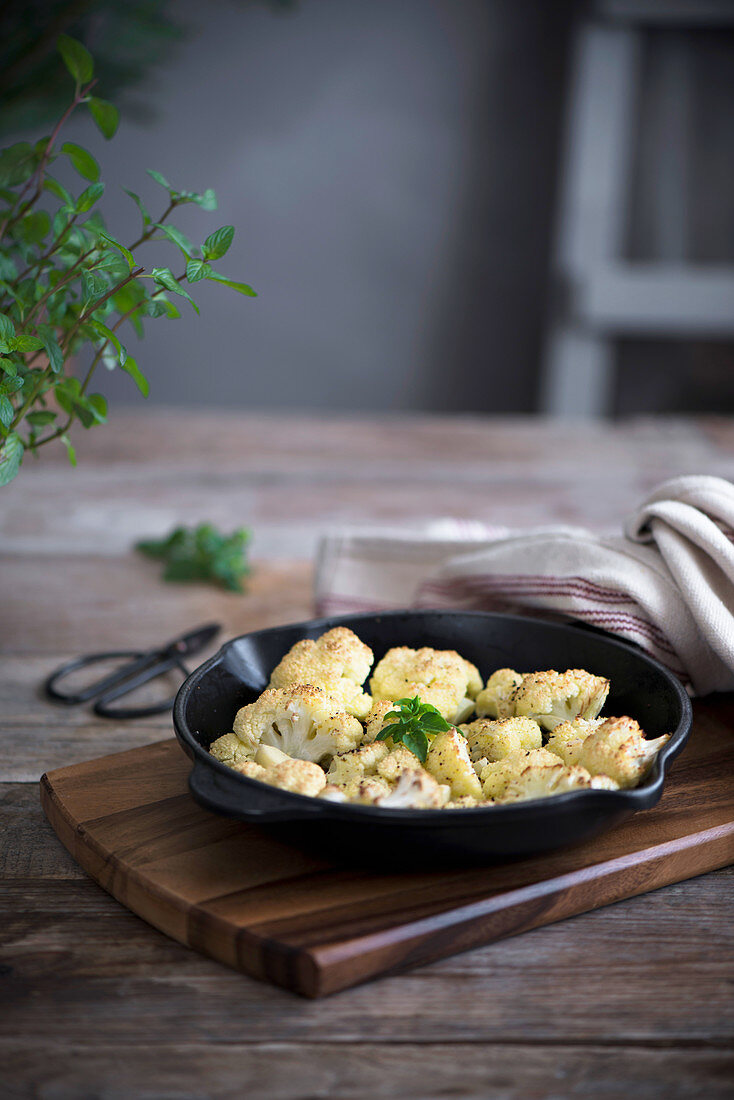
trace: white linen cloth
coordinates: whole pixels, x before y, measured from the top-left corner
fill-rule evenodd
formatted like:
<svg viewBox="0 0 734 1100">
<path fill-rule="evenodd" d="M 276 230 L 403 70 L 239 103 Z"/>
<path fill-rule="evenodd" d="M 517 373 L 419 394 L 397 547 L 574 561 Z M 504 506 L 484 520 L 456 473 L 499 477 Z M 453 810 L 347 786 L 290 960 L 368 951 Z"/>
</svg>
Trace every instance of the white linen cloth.
<svg viewBox="0 0 734 1100">
<path fill-rule="evenodd" d="M 558 526 L 518 531 L 448 520 L 430 524 L 417 537 L 400 532 L 349 529 L 325 535 L 319 547 L 315 585 L 317 613 L 326 615 L 401 607 L 503 610 L 586 622 L 632 640 L 680 677 L 696 695 L 734 689 L 734 485 L 720 478 L 696 475 L 677 477 L 661 484 L 626 522 L 623 536 L 599 536 L 580 528 Z"/>
</svg>

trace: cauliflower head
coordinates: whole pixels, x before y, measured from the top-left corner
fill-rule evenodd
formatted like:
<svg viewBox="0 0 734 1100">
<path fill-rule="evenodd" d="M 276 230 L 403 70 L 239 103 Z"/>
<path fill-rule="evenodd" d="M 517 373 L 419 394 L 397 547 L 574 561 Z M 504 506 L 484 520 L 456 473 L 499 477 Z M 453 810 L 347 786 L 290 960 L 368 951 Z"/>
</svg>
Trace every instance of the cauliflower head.
<svg viewBox="0 0 734 1100">
<path fill-rule="evenodd" d="M 374 803 L 385 808 L 438 809 L 444 806 L 450 797 L 450 789 L 448 785 L 438 783 L 435 778 L 418 765 L 414 770 L 407 770 L 402 773 L 396 785 L 385 794 L 377 798 Z"/>
<path fill-rule="evenodd" d="M 304 639 L 296 643 L 281 660 L 271 674 L 269 688 L 282 688 L 302 684 L 311 684 L 324 690 L 339 702 L 342 711 L 361 719 L 366 717 L 372 707 L 372 700 L 362 687 L 368 675 L 374 659 L 371 649 L 346 627 L 335 627 L 316 639 Z"/>
<path fill-rule="evenodd" d="M 319 763 L 331 759 L 335 754 L 352 751 L 360 743 L 363 728 L 357 719 L 341 710 L 339 703 L 323 690 L 311 685 L 297 685 L 292 687 L 266 690 L 255 702 L 239 709 L 234 722 L 234 733 L 248 750 L 250 757 L 254 757 L 260 746 L 271 746 L 294 758 Z"/>
<path fill-rule="evenodd" d="M 596 719 L 586 720 L 581 717 L 573 720 L 559 723 L 549 735 L 546 745 L 548 750 L 558 755 L 566 766 L 575 766 L 580 762 L 581 752 L 584 741 L 601 723 L 602 719 Z"/>
<path fill-rule="evenodd" d="M 496 671 L 490 676 L 484 689 L 476 697 L 476 712 L 480 717 L 505 718 L 513 716 L 514 712 L 514 692 L 522 683 L 523 675 L 512 669 L 504 668 Z"/>
<path fill-rule="evenodd" d="M 230 767 L 235 768 L 247 761 L 253 761 L 256 749 L 256 744 L 248 739 L 242 739 L 234 732 L 230 732 L 221 736 L 211 743 L 209 753 L 222 763 Z"/>
<path fill-rule="evenodd" d="M 433 649 L 428 647 L 415 650 L 404 646 L 390 649 L 375 668 L 371 680 L 371 688 L 374 699 L 396 701 L 400 699 L 420 696 L 421 702 L 433 705 L 446 720 L 455 724 L 465 719 L 474 709 L 474 699 L 483 686 L 477 668 L 454 651 Z"/>
<path fill-rule="evenodd" d="M 578 766 L 571 768 L 565 766 L 559 759 L 554 764 L 528 765 L 522 772 L 510 779 L 501 799 L 502 803 L 543 798 L 579 789 L 590 788 L 592 784 L 592 777 L 585 768 Z"/>
<path fill-rule="evenodd" d="M 501 800 L 510 781 L 521 773 L 526 768 L 532 766 L 552 766 L 558 764 L 558 757 L 544 748 L 539 748 L 524 752 L 514 753 L 500 760 L 487 763 L 481 772 L 480 776 L 484 798 L 488 800 Z"/>
<path fill-rule="evenodd" d="M 436 735 L 429 748 L 425 763 L 426 770 L 440 783 L 449 785 L 453 799 L 467 796 L 482 799 L 482 785 L 474 769 L 469 752 L 466 738 L 454 728 Z"/>
<path fill-rule="evenodd" d="M 657 754 L 671 736 L 667 735 L 647 741 L 638 723 L 628 716 L 616 718 L 609 718 L 602 722 L 584 739 L 579 755 L 579 763 L 594 775 L 610 777 L 621 788 L 635 787 L 647 774 Z"/>
<path fill-rule="evenodd" d="M 390 750 L 386 742 L 374 742 L 364 744 L 352 751 L 334 756 L 330 763 L 327 775 L 328 783 L 343 788 L 350 788 L 368 776 L 375 775 L 378 765 L 388 754 Z"/>
<path fill-rule="evenodd" d="M 394 710 L 394 702 L 390 700 L 374 701 L 371 709 L 366 719 L 366 723 L 363 738 L 363 743 L 374 742 L 378 735 L 385 725 L 391 724 L 392 720 L 386 722 L 386 716 L 389 712 Z M 391 737 L 387 740 L 391 743 Z"/>
<path fill-rule="evenodd" d="M 592 719 L 597 717 L 606 699 L 609 689 L 609 681 L 579 669 L 572 669 L 562 673 L 554 670 L 526 674 L 513 694 L 514 714 L 535 719 L 547 730 L 552 730 L 562 721 L 571 721 L 577 718 Z"/>
<path fill-rule="evenodd" d="M 305 795 L 316 796 L 326 787 L 326 778 L 323 771 L 318 765 L 308 761 L 285 757 L 268 767 L 251 760 L 245 760 L 234 769 L 248 777 L 282 789 Z"/>
<path fill-rule="evenodd" d="M 488 761 L 496 761 L 514 753 L 542 748 L 542 733 L 539 725 L 535 720 L 525 717 L 510 717 L 499 719 L 481 718 L 460 728 L 466 737 L 471 759 L 475 764 L 484 757 Z"/>
</svg>

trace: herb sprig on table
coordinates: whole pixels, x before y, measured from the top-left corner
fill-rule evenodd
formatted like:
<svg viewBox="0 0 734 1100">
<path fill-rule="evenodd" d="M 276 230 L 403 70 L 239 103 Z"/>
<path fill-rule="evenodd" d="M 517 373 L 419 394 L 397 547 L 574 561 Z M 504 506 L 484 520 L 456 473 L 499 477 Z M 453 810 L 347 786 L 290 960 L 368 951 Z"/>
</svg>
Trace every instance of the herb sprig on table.
<svg viewBox="0 0 734 1100">
<path fill-rule="evenodd" d="M 426 759 L 431 739 L 437 734 L 456 728 L 451 723 L 447 722 L 434 706 L 422 703 L 419 696 L 397 700 L 394 705 L 395 709 L 388 712 L 385 717 L 385 721 L 394 720 L 377 734 L 376 740 L 383 741 L 391 737 L 394 744 L 402 744 L 417 756 L 423 764 Z"/>
<path fill-rule="evenodd" d="M 80 145 L 59 139 L 65 123 L 81 106 L 86 108 L 105 139 L 113 138 L 120 120 L 116 106 L 97 96 L 93 58 L 83 44 L 64 34 L 58 38 L 58 51 L 75 84 L 71 101 L 50 135 L 33 144 L 22 141 L 0 151 L 0 487 L 17 476 L 25 454 L 57 440 L 65 446 L 72 466 L 77 460 L 67 432 L 78 422 L 87 429 L 107 420 L 107 402 L 102 394 L 90 392 L 91 382 L 99 364 L 127 372 L 145 397 L 150 383 L 117 333 L 127 321 L 142 338 L 144 321 L 157 317 L 177 318 L 181 315 L 171 296 L 200 311 L 187 287 L 205 280 L 218 282 L 246 296 L 256 295 L 249 285 L 230 279 L 212 266 L 226 254 L 236 232 L 231 224 L 219 227 L 197 248 L 169 219 L 181 205 L 194 204 L 209 212 L 218 208 L 214 190 L 199 192 L 178 189 L 156 170 L 148 174 L 166 193 L 165 206 L 157 216 L 150 213 L 137 193 L 127 191 L 140 213 L 142 225 L 136 241 L 125 246 L 109 232 L 97 206 L 105 190 L 96 158 Z M 182 258 L 177 274 L 168 265 L 148 268 L 138 260 L 138 248 L 157 241 L 174 247 Z M 57 161 L 67 161 L 86 184 L 76 195 L 48 170 Z M 82 368 L 78 378 L 71 367 L 72 361 Z"/>
<path fill-rule="evenodd" d="M 211 582 L 230 591 L 239 592 L 244 591 L 242 581 L 250 571 L 246 556 L 250 532 L 242 527 L 228 535 L 221 534 L 212 524 L 202 524 L 194 528 L 178 527 L 163 539 L 139 541 L 135 548 L 147 556 L 164 561 L 163 579 L 170 582 Z"/>
</svg>

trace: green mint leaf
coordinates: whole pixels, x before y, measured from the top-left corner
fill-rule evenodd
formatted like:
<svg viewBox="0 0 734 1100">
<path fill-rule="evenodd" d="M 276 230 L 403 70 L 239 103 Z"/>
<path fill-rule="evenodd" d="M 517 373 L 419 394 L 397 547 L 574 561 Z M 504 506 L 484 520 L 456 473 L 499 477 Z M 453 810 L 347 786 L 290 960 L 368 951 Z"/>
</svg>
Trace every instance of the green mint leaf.
<svg viewBox="0 0 734 1100">
<path fill-rule="evenodd" d="M 25 183 L 32 175 L 37 165 L 39 158 L 33 146 L 26 142 L 19 142 L 5 149 L 0 152 L 0 186 L 7 187 L 14 187 Z"/>
<path fill-rule="evenodd" d="M 434 733 L 445 732 L 453 728 L 437 711 L 434 713 L 428 712 L 421 715 L 419 720 L 423 729 L 429 732 Z"/>
<path fill-rule="evenodd" d="M 26 353 L 43 349 L 44 345 L 43 341 L 36 337 L 22 334 L 11 339 L 9 342 L 11 349 L 22 353 Z"/>
<path fill-rule="evenodd" d="M 51 220 L 48 214 L 44 211 L 36 211 L 26 215 L 16 228 L 16 235 L 23 241 L 28 244 L 37 244 L 44 240 L 51 228 Z"/>
<path fill-rule="evenodd" d="M 93 301 L 100 297 L 107 292 L 108 288 L 107 280 L 102 275 L 90 270 L 85 270 L 82 275 L 83 302 L 86 307 Z"/>
<path fill-rule="evenodd" d="M 11 359 L 0 356 L 0 369 L 6 374 L 11 377 L 15 377 L 17 374 L 17 365 Z"/>
<path fill-rule="evenodd" d="M 11 319 L 6 314 L 0 314 L 0 341 L 7 342 L 15 336 L 15 328 Z"/>
<path fill-rule="evenodd" d="M 68 70 L 78 84 L 86 84 L 92 79 L 94 71 L 94 63 L 91 55 L 83 44 L 66 34 L 60 34 L 57 39 L 57 47 Z"/>
<path fill-rule="evenodd" d="M 70 142 L 65 142 L 61 148 L 61 152 L 67 155 L 76 171 L 84 178 L 93 182 L 97 182 L 100 174 L 100 169 L 98 164 L 94 157 L 86 150 L 77 144 Z"/>
<path fill-rule="evenodd" d="M 170 193 L 174 190 L 172 187 L 162 174 L 155 170 L 147 169 L 147 172 L 150 177 Z"/>
<path fill-rule="evenodd" d="M 75 450 L 67 436 L 64 433 L 60 438 L 66 449 L 69 462 L 75 468 L 77 464 L 76 454 Z"/>
<path fill-rule="evenodd" d="M 49 425 L 55 420 L 57 413 L 50 410 L 38 410 L 40 411 L 30 412 L 27 416 L 27 420 L 33 425 L 37 427 L 41 427 Z"/>
<path fill-rule="evenodd" d="M 207 211 L 213 211 L 217 209 L 218 205 L 217 197 L 213 189 L 207 189 L 201 194 L 191 194 L 188 201 L 192 201 L 198 205 L 203 209 Z"/>
<path fill-rule="evenodd" d="M 47 176 L 44 180 L 43 188 L 54 195 L 69 207 L 73 209 L 75 205 L 74 200 L 71 194 L 59 181 L 52 177 Z"/>
<path fill-rule="evenodd" d="M 227 286 L 246 296 L 255 297 L 258 295 L 252 287 L 247 284 L 234 281 L 213 270 L 207 277 L 208 279 L 222 283 Z"/>
<path fill-rule="evenodd" d="M 109 140 L 113 137 L 117 130 L 119 123 L 119 111 L 114 105 L 105 100 L 92 96 L 87 101 L 89 109 L 98 128 L 105 138 Z"/>
<path fill-rule="evenodd" d="M 97 334 L 103 338 L 103 340 L 111 343 L 117 352 L 118 360 L 121 367 L 124 366 L 127 356 L 127 351 L 115 333 L 101 322 L 92 318 L 91 325 Z"/>
<path fill-rule="evenodd" d="M 149 382 L 139 369 L 136 360 L 132 357 L 128 355 L 123 363 L 121 361 L 121 366 L 124 371 L 129 374 L 144 397 L 148 397 L 149 393 Z"/>
<path fill-rule="evenodd" d="M 156 223 L 156 228 L 163 232 L 166 237 L 179 248 L 189 260 L 194 251 L 194 245 L 182 232 L 175 227 L 166 224 Z"/>
<path fill-rule="evenodd" d="M 89 185 L 81 194 L 77 200 L 75 205 L 76 213 L 84 213 L 91 209 L 104 192 L 105 184 L 101 182 L 97 182 Z"/>
<path fill-rule="evenodd" d="M 146 228 L 151 225 L 153 220 L 150 214 L 140 198 L 137 194 L 126 188 L 123 188 L 126 194 L 133 199 L 141 214 L 143 224 Z"/>
<path fill-rule="evenodd" d="M 131 251 L 105 232 L 99 231 L 100 238 L 107 243 L 120 252 L 125 259 L 128 265 L 128 269 L 132 271 L 135 265 L 135 260 Z"/>
<path fill-rule="evenodd" d="M 235 231 L 234 225 L 226 225 L 221 227 L 207 237 L 202 247 L 202 254 L 205 260 L 215 260 L 220 258 L 225 255 L 231 245 Z"/>
<path fill-rule="evenodd" d="M 2 442 L 0 449 L 0 486 L 4 486 L 14 478 L 18 473 L 23 459 L 24 445 L 19 435 L 15 432 L 11 432 Z"/>
<path fill-rule="evenodd" d="M 15 416 L 15 410 L 9 398 L 4 395 L 0 395 L 0 422 L 5 428 L 9 428 Z"/>
<path fill-rule="evenodd" d="M 186 272 L 186 278 L 189 283 L 194 283 L 210 277 L 212 270 L 208 263 L 201 259 L 192 259 L 187 263 Z"/>
<path fill-rule="evenodd" d="M 170 269 L 166 268 L 154 268 L 151 273 L 151 276 L 158 285 L 171 292 L 179 295 L 187 299 L 198 315 L 200 313 L 199 309 L 193 298 L 189 295 L 187 291 L 180 286 Z"/>
<path fill-rule="evenodd" d="M 165 561 L 163 579 L 170 581 L 208 581 L 232 591 L 242 591 L 242 578 L 250 571 L 246 559 L 246 548 L 250 533 L 242 529 L 236 530 L 230 535 L 224 535 L 211 524 L 202 524 L 195 528 L 178 527 L 165 538 L 160 540 L 145 540 L 136 544 L 137 549 L 148 556 Z"/>
</svg>

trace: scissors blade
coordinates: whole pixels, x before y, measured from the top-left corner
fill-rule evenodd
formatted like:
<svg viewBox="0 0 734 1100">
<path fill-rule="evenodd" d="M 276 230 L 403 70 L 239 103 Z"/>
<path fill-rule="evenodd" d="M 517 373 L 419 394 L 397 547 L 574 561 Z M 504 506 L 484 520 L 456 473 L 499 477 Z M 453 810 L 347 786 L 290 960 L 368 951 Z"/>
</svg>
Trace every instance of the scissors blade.
<svg viewBox="0 0 734 1100">
<path fill-rule="evenodd" d="M 221 625 L 217 623 L 210 623 L 189 632 L 170 642 L 161 650 L 165 653 L 173 653 L 181 657 L 198 653 L 208 645 L 217 635 L 221 629 Z"/>
</svg>

